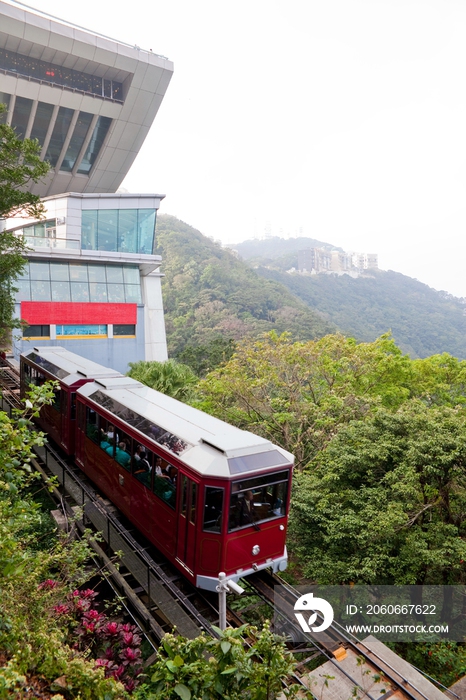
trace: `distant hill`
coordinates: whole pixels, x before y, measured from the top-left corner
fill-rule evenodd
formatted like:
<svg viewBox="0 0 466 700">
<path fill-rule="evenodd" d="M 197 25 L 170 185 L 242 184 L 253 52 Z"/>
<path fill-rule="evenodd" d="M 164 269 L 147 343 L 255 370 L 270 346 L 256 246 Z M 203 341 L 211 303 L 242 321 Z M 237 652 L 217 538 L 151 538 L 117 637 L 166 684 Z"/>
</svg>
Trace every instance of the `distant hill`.
<svg viewBox="0 0 466 700">
<path fill-rule="evenodd" d="M 263 279 L 246 263 L 187 224 L 170 215 L 158 215 L 156 237 L 157 252 L 163 257 L 163 296 L 169 356 L 188 363 L 197 371 L 203 373 L 223 358 L 227 358 L 232 350 L 232 341 L 238 341 L 247 336 L 255 336 L 274 329 L 278 332 L 290 331 L 296 339 L 314 339 L 337 330 L 333 324 L 298 298 L 278 281 Z"/>
<path fill-rule="evenodd" d="M 447 352 L 461 359 L 466 359 L 466 306 L 462 300 L 443 292 L 439 292 L 407 276 L 391 271 L 372 270 L 365 277 L 354 278 L 347 275 L 322 274 L 305 276 L 284 271 L 297 266 L 297 251 L 309 247 L 318 247 L 310 239 L 291 239 L 281 242 L 279 238 L 260 241 L 248 241 L 235 247 L 239 254 L 253 262 L 256 272 L 266 279 L 280 282 L 311 308 L 323 314 L 345 334 L 354 336 L 358 341 L 370 341 L 390 330 L 399 347 L 413 358 Z M 319 247 L 333 248 L 328 244 L 320 243 Z"/>
<path fill-rule="evenodd" d="M 313 339 L 338 330 L 361 341 L 369 342 L 390 330 L 399 347 L 413 358 L 446 352 L 466 360 L 466 307 L 461 300 L 444 292 L 439 292 L 409 277 L 395 272 L 373 271 L 365 277 L 355 278 L 345 275 L 308 275 L 290 274 L 282 271 L 296 266 L 286 262 L 297 257 L 297 250 L 314 246 L 334 248 L 329 244 L 307 238 L 285 240 L 275 239 L 248 242 L 235 246 L 236 251 L 250 257 L 247 263 L 228 249 L 224 249 L 192 227 L 172 216 L 159 215 L 157 225 L 157 251 L 163 256 L 163 295 L 169 355 L 189 364 L 199 373 L 203 373 L 231 355 L 234 343 L 246 336 L 255 336 L 274 329 L 278 332 L 290 331 L 296 339 Z"/>
</svg>

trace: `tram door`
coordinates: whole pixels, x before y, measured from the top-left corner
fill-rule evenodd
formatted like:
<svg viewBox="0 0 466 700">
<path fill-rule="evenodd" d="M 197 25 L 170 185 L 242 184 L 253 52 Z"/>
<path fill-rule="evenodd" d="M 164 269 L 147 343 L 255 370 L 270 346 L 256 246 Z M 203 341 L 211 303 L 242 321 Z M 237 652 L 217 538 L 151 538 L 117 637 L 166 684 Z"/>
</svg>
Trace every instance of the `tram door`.
<svg viewBox="0 0 466 700">
<path fill-rule="evenodd" d="M 192 572 L 194 571 L 195 553 L 195 543 L 197 507 L 198 484 L 189 478 L 184 474 L 180 474 L 180 508 L 178 526 L 177 549 L 176 557 L 182 563 Z"/>
</svg>

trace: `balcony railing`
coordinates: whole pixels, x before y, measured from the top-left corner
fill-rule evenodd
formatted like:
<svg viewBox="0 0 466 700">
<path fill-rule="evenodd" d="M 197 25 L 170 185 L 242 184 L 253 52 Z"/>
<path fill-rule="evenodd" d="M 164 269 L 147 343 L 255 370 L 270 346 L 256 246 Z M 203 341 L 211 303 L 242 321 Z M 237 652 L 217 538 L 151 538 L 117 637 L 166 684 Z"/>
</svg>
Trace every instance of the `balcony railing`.
<svg viewBox="0 0 466 700">
<path fill-rule="evenodd" d="M 44 249 L 48 250 L 59 249 L 65 249 L 80 250 L 80 241 L 62 238 L 56 238 L 25 236 L 24 239 L 28 246 L 35 249 Z"/>
</svg>

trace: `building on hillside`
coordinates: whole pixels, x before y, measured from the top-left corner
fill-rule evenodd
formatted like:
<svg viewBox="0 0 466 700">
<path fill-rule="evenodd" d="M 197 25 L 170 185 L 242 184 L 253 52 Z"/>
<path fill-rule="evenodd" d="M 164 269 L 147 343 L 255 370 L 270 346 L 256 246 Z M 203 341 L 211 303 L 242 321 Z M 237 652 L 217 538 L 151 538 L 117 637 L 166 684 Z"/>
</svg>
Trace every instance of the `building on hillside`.
<svg viewBox="0 0 466 700">
<path fill-rule="evenodd" d="M 351 253 L 351 259 L 353 268 L 355 268 L 359 270 L 378 269 L 378 255 L 374 253 Z"/>
<path fill-rule="evenodd" d="M 320 248 L 310 248 L 298 251 L 298 266 L 299 272 L 317 273 L 327 271 L 331 268 L 332 257 L 330 251 Z"/>
<path fill-rule="evenodd" d="M 23 137 L 39 139 L 42 157 L 53 166 L 46 180 L 31 190 L 43 198 L 47 217 L 41 221 L 15 219 L 0 222 L 0 230 L 12 230 L 24 235 L 31 249 L 24 275 L 18 283 L 17 314 L 30 325 L 12 339 L 15 358 L 32 344 L 59 345 L 126 373 L 128 361 L 167 359 L 161 288 L 160 257 L 154 254 L 156 213 L 164 195 L 133 195 L 116 193 L 142 145 L 161 104 L 173 72 L 173 64 L 162 56 L 103 36 L 8 0 L 0 0 L 0 101 L 8 106 L 2 118 Z"/>
<path fill-rule="evenodd" d="M 301 273 L 322 273 L 327 272 L 341 274 L 349 274 L 353 276 L 357 276 L 365 270 L 378 269 L 378 258 L 377 254 L 358 253 L 352 253 L 336 250 L 331 251 L 320 248 L 308 248 L 303 250 L 298 251 L 298 271 Z"/>
</svg>

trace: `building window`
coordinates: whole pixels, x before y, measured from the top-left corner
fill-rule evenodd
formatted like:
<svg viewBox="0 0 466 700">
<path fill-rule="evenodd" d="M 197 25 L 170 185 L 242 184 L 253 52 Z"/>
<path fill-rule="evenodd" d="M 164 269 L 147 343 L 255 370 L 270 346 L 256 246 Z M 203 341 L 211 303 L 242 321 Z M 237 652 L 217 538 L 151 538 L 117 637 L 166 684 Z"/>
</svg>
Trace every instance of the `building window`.
<svg viewBox="0 0 466 700">
<path fill-rule="evenodd" d="M 133 324 L 114 324 L 113 329 L 113 336 L 135 336 L 136 330 L 136 326 Z"/>
<path fill-rule="evenodd" d="M 79 324 L 75 325 L 56 325 L 56 337 L 62 337 L 76 336 L 83 337 L 107 337 L 107 325 L 97 324 Z"/>
<path fill-rule="evenodd" d="M 50 338 L 50 325 L 29 325 L 23 329 L 23 337 L 39 337 L 46 338 L 44 337 Z"/>
<path fill-rule="evenodd" d="M 156 216 L 156 209 L 104 210 L 82 210 L 82 249 L 131 253 L 152 254 L 154 247 Z"/>
<path fill-rule="evenodd" d="M 21 75 L 54 85 L 58 85 L 90 93 L 103 98 L 108 98 L 122 102 L 122 83 L 61 66 L 0 48 L 0 67 L 16 75 Z"/>
<path fill-rule="evenodd" d="M 16 297 L 18 301 L 37 301 L 119 303 L 142 303 L 140 284 L 139 268 L 135 265 L 113 265 L 66 263 L 38 261 L 31 261 L 25 267 L 16 284 L 18 292 Z"/>
</svg>

